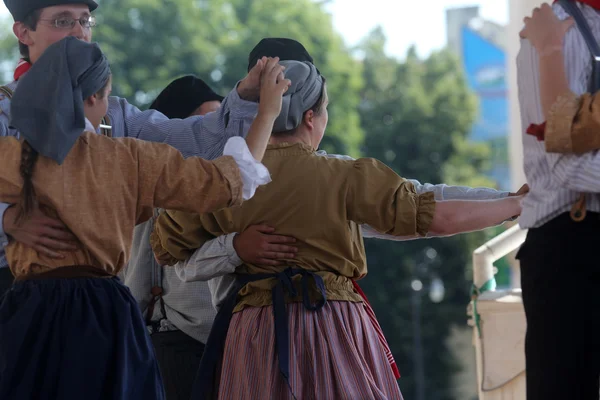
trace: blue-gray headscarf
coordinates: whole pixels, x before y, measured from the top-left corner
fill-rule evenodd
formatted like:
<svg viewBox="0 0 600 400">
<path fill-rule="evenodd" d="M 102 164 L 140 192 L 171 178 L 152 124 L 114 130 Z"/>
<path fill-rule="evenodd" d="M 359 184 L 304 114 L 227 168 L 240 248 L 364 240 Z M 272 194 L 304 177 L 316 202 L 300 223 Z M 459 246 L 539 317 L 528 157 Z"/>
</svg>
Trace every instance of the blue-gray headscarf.
<svg viewBox="0 0 600 400">
<path fill-rule="evenodd" d="M 49 47 L 20 80 L 11 102 L 11 114 L 10 125 L 18 130 L 34 150 L 40 154 L 55 160 L 58 164 L 62 163 L 77 139 L 83 133 L 85 126 L 84 100 L 99 91 L 106 83 L 110 75 L 109 63 L 97 44 L 84 42 L 73 37 L 67 37 Z"/>
<path fill-rule="evenodd" d="M 301 124 L 304 113 L 314 106 L 321 96 L 323 89 L 323 78 L 312 63 L 308 62 L 292 61 L 282 61 L 279 63 L 287 68 L 284 70 L 285 78 L 291 80 L 291 86 L 286 92 L 283 97 L 281 112 L 274 124 L 273 133 L 284 132 L 297 128 Z"/>
</svg>

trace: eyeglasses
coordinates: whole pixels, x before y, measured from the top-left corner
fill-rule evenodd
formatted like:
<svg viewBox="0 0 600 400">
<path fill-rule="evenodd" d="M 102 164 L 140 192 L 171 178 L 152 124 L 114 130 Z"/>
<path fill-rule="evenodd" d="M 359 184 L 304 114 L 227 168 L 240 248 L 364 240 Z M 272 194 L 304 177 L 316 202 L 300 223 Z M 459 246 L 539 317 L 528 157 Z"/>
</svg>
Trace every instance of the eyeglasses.
<svg viewBox="0 0 600 400">
<path fill-rule="evenodd" d="M 88 29 L 96 26 L 96 19 L 92 16 L 87 16 L 80 18 L 65 17 L 61 17 L 54 19 L 40 19 L 40 21 L 50 22 L 55 28 L 62 29 L 72 29 L 78 21 L 83 28 Z"/>
</svg>

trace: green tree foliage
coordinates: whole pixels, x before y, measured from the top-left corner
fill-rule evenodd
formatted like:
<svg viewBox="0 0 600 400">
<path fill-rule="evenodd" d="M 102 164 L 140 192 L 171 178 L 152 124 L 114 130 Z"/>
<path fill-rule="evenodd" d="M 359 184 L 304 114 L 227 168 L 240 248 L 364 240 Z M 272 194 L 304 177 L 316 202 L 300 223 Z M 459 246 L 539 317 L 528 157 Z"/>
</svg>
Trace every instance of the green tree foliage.
<svg viewBox="0 0 600 400">
<path fill-rule="evenodd" d="M 98 41 L 112 63 L 114 92 L 143 108 L 173 79 L 193 72 L 225 95 L 246 73 L 248 53 L 262 37 L 292 37 L 304 43 L 327 80 L 330 99 L 330 123 L 323 147 L 328 151 L 357 156 L 361 153 L 384 161 L 402 176 L 419 179 L 423 182 L 491 186 L 480 174 L 489 167 L 490 151 L 488 145 L 468 143 L 467 136 L 476 114 L 476 99 L 469 91 L 457 59 L 447 52 L 438 52 L 421 61 L 411 49 L 402 62 L 384 55 L 385 37 L 380 29 L 372 32 L 358 49 L 364 61 L 356 61 L 333 28 L 331 20 L 323 5 L 309 0 L 98 0 L 100 6 L 96 13 L 99 25 L 94 31 L 94 40 Z M 458 362 L 444 346 L 452 325 L 465 326 L 465 310 L 471 282 L 470 263 L 472 250 L 487 239 L 483 232 L 449 238 L 394 243 L 378 240 L 366 240 L 370 274 L 361 283 L 371 300 L 403 375 L 400 385 L 407 398 L 415 398 L 415 374 L 410 281 L 417 276 L 428 286 L 435 275 L 442 279 L 446 289 L 444 301 L 433 304 L 425 294 L 422 298 L 422 329 L 427 400 L 452 400 L 451 377 L 458 367 Z M 16 43 L 7 20 L 1 22 L 0 53 L 9 76 L 17 59 Z"/>
<path fill-rule="evenodd" d="M 113 66 L 115 94 L 125 97 L 140 107 L 147 106 L 158 92 L 173 79 L 184 74 L 195 73 L 222 93 L 228 92 L 246 74 L 249 51 L 264 37 L 290 37 L 301 41 L 308 49 L 322 73 L 327 77 L 329 96 L 335 100 L 330 107 L 330 124 L 324 146 L 325 150 L 358 156 L 363 138 L 358 115 L 359 90 L 362 85 L 360 65 L 352 59 L 341 38 L 333 29 L 331 19 L 322 6 L 307 0 L 100 0 L 97 14 L 99 25 L 94 32 L 94 37 L 102 46 Z"/>
<path fill-rule="evenodd" d="M 361 123 L 365 132 L 364 154 L 382 160 L 402 176 L 432 183 L 444 182 L 444 178 L 452 178 L 450 183 L 491 185 L 480 174 L 490 150 L 485 145 L 474 145 L 467 142 L 466 137 L 476 116 L 476 99 L 469 90 L 457 59 L 446 51 L 437 52 L 421 61 L 412 48 L 402 62 L 386 56 L 384 51 L 385 37 L 380 29 L 375 29 L 359 47 L 364 58 L 363 71 L 365 85 L 362 92 Z M 445 346 L 445 341 L 453 325 L 464 326 L 466 321 L 465 307 L 468 301 L 471 277 L 467 270 L 473 248 L 485 240 L 483 234 L 475 233 L 450 238 L 422 240 L 396 243 L 374 239 L 366 240 L 370 274 L 361 283 L 371 300 L 403 375 L 399 382 L 406 398 L 416 398 L 414 353 L 413 316 L 411 280 L 418 278 L 425 285 L 421 299 L 422 325 L 426 396 L 427 400 L 448 400 L 453 398 L 451 378 L 459 365 Z M 444 300 L 438 304 L 432 302 L 426 294 L 434 277 L 442 278 L 446 290 Z"/>
</svg>

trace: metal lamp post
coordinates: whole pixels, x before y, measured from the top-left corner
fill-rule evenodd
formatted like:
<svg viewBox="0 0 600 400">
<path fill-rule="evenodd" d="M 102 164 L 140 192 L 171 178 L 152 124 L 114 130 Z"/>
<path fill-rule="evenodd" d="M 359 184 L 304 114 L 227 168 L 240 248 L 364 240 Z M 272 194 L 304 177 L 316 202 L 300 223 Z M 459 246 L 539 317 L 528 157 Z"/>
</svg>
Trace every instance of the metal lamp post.
<svg viewBox="0 0 600 400">
<path fill-rule="evenodd" d="M 421 318 L 422 296 L 424 289 L 428 288 L 430 300 L 435 303 L 439 303 L 443 300 L 445 293 L 445 288 L 442 280 L 436 275 L 430 271 L 430 266 L 439 261 L 436 250 L 430 247 L 425 249 L 424 254 L 423 261 L 417 263 L 413 273 L 413 278 L 411 282 L 411 287 L 412 291 L 411 295 L 412 315 L 413 337 L 413 359 L 415 374 L 415 383 L 416 391 L 414 400 L 426 400 L 425 393 L 426 386 L 425 381 L 425 371 L 422 340 L 422 322 Z M 429 279 L 430 282 L 427 288 L 423 284 L 422 280 Z"/>
</svg>

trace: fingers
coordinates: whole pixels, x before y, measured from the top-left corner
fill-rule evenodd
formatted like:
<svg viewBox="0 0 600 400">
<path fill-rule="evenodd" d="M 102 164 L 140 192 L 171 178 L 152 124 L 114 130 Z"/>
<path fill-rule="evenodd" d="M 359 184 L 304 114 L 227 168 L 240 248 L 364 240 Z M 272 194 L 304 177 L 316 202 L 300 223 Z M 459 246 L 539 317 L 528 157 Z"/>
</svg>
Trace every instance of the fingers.
<svg viewBox="0 0 600 400">
<path fill-rule="evenodd" d="M 563 29 L 565 32 L 573 26 L 575 22 L 573 18 L 571 17 L 568 18 L 562 21 L 562 25 Z"/>
<path fill-rule="evenodd" d="M 282 93 L 284 93 L 288 90 L 292 83 L 291 80 L 287 79 L 283 79 L 277 83 L 277 86 L 280 90 L 281 88 Z"/>
<path fill-rule="evenodd" d="M 252 74 L 260 74 L 264 69 L 264 67 L 266 63 L 267 58 L 265 57 L 260 58 L 262 59 L 257 60 L 257 62 L 255 66 L 250 70 L 249 75 Z"/>
<path fill-rule="evenodd" d="M 65 224 L 61 221 L 60 220 L 43 216 L 45 217 L 39 218 L 36 222 L 36 223 L 50 227 L 64 230 L 68 230 Z"/>
<path fill-rule="evenodd" d="M 273 58 L 269 58 L 266 63 L 265 67 L 263 69 L 263 74 L 266 75 L 270 76 L 274 68 L 278 67 L 279 65 L 279 57 L 275 57 Z"/>
<path fill-rule="evenodd" d="M 36 244 L 41 243 L 47 243 L 47 245 L 55 250 L 74 250 L 78 247 L 73 243 L 77 240 L 75 236 L 69 231 L 64 228 L 57 228 L 46 226 L 42 226 L 36 234 L 37 239 L 33 239 L 36 241 Z"/>
<path fill-rule="evenodd" d="M 283 72 L 285 69 L 285 67 L 281 65 L 277 64 L 268 72 L 266 78 L 268 82 L 274 85 L 277 85 L 280 80 L 279 76 L 284 76 Z"/>
<path fill-rule="evenodd" d="M 261 258 L 264 258 L 274 260 L 279 260 L 295 258 L 295 254 L 291 253 L 277 252 L 265 252 L 261 254 Z"/>
<path fill-rule="evenodd" d="M 261 265 L 278 266 L 284 265 L 284 263 L 280 261 L 263 258 L 259 258 L 258 260 L 257 258 L 257 263 Z"/>
<path fill-rule="evenodd" d="M 43 227 L 45 228 L 41 228 L 39 232 L 40 236 L 47 238 L 52 239 L 68 242 L 74 242 L 77 240 L 73 234 L 69 231 L 65 229 L 59 229 L 47 227 Z"/>
<path fill-rule="evenodd" d="M 270 252 L 279 252 L 283 253 L 292 254 L 296 253 L 298 251 L 296 247 L 295 246 L 291 246 L 278 244 L 269 244 L 263 248 L 265 249 L 263 250 Z"/>
<path fill-rule="evenodd" d="M 64 257 L 63 255 L 57 252 L 51 250 L 41 245 L 32 245 L 33 249 L 37 251 L 37 252 L 46 256 L 50 258 L 57 259 L 63 259 Z"/>
<path fill-rule="evenodd" d="M 33 241 L 35 245 L 44 247 L 51 251 L 72 251 L 77 249 L 77 246 L 72 242 L 68 242 L 60 240 L 55 239 L 50 237 L 41 237 Z"/>
<path fill-rule="evenodd" d="M 525 29 L 524 29 L 519 32 L 519 36 L 521 39 L 525 39 L 527 38 Z"/>
<path fill-rule="evenodd" d="M 257 231 L 262 233 L 269 234 L 275 231 L 275 228 L 265 225 L 255 225 L 248 228 L 249 229 L 251 228 Z"/>
<path fill-rule="evenodd" d="M 288 236 L 276 235 L 269 235 L 265 238 L 268 243 L 272 244 L 276 244 L 295 243 L 296 239 L 292 237 Z"/>
</svg>

